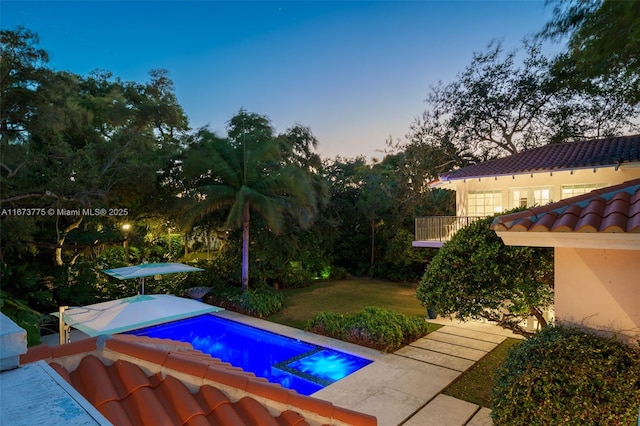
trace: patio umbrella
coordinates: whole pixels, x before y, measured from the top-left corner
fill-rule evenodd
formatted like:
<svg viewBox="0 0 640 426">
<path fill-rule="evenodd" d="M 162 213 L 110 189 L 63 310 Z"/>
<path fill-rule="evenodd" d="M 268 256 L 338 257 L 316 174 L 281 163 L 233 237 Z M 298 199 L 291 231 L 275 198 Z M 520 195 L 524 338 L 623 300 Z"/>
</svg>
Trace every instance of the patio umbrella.
<svg viewBox="0 0 640 426">
<path fill-rule="evenodd" d="M 105 273 L 121 280 L 136 278 L 142 278 L 141 294 L 144 294 L 144 278 L 150 276 L 187 272 L 203 271 L 203 269 L 194 267 L 180 263 L 145 263 L 137 265 L 106 270 L 101 271 Z"/>
<path fill-rule="evenodd" d="M 72 327 L 82 331 L 92 337 L 102 334 L 112 334 L 164 323 L 222 310 L 223 309 L 194 300 L 166 294 L 158 294 L 154 295 L 141 295 L 79 307 L 75 307 L 62 311 L 62 321 Z M 51 314 L 60 318 L 60 313 L 56 312 Z"/>
</svg>

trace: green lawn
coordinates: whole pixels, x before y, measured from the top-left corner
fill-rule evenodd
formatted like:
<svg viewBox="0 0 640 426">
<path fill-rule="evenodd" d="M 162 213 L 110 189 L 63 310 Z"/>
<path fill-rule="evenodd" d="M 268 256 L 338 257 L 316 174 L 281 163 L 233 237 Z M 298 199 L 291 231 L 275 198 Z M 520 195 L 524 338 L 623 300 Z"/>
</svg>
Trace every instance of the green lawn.
<svg viewBox="0 0 640 426">
<path fill-rule="evenodd" d="M 388 309 L 408 315 L 425 317 L 426 312 L 415 297 L 416 284 L 398 283 L 368 279 L 352 279 L 339 281 L 323 281 L 306 288 L 285 290 L 285 307 L 279 312 L 265 319 L 297 328 L 304 329 L 306 322 L 319 312 L 328 311 L 339 313 L 355 313 L 367 306 L 375 306 Z M 444 393 L 451 396 L 489 408 L 491 391 L 495 369 L 503 362 L 510 347 L 516 344 L 521 340 L 508 338 L 447 388 Z M 429 329 L 430 333 L 441 326 L 433 323 Z"/>
<path fill-rule="evenodd" d="M 491 390 L 493 386 L 495 371 L 503 362 L 510 348 L 522 341 L 521 340 L 508 338 L 485 356 L 469 370 L 449 386 L 443 393 L 450 396 L 483 406 L 487 408 L 491 408 Z"/>
<path fill-rule="evenodd" d="M 376 306 L 412 316 L 425 316 L 426 312 L 415 297 L 416 284 L 391 282 L 368 279 L 351 279 L 339 281 L 323 281 L 306 288 L 287 290 L 283 292 L 285 296 L 285 307 L 279 312 L 265 319 L 275 322 L 303 329 L 307 321 L 319 312 L 328 311 L 339 313 L 355 313 L 367 306 Z"/>
</svg>

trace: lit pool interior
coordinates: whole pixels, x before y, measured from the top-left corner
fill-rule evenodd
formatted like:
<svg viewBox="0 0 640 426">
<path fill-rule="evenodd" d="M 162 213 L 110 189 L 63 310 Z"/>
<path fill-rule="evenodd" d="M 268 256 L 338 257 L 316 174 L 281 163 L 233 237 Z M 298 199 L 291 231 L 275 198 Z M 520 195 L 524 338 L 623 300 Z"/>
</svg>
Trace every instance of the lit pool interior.
<svg viewBox="0 0 640 426">
<path fill-rule="evenodd" d="M 194 348 L 264 378 L 273 383 L 278 383 L 303 395 L 309 395 L 339 380 L 369 364 L 369 360 L 332 349 L 318 346 L 222 318 L 208 314 L 132 331 L 126 334 L 171 339 L 191 343 Z"/>
</svg>

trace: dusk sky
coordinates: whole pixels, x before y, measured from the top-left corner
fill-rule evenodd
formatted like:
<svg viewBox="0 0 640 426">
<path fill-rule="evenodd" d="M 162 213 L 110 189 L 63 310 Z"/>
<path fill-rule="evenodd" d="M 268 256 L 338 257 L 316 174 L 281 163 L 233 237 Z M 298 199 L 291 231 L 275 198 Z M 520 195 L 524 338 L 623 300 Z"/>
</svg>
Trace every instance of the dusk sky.
<svg viewBox="0 0 640 426">
<path fill-rule="evenodd" d="M 522 39 L 539 31 L 552 14 L 542 1 L 400 1 L 394 2 L 290 1 L 286 2 L 150 1 L 19 1 L 3 0 L 0 9 L 0 26 L 10 30 L 20 24 L 40 35 L 40 46 L 50 54 L 50 68 L 69 71 L 85 76 L 95 69 L 107 70 L 126 81 L 147 82 L 151 69 L 166 68 L 175 85 L 177 97 L 195 129 L 209 124 L 210 129 L 224 136 L 226 123 L 240 108 L 268 116 L 279 133 L 296 123 L 309 126 L 319 141 L 319 152 L 324 157 L 364 155 L 381 159 L 387 138 L 403 139 L 412 121 L 423 113 L 429 88 L 439 81 L 450 82 L 470 63 L 473 51 L 484 51 L 491 40 L 501 40 L 507 49 L 520 47 Z"/>
</svg>

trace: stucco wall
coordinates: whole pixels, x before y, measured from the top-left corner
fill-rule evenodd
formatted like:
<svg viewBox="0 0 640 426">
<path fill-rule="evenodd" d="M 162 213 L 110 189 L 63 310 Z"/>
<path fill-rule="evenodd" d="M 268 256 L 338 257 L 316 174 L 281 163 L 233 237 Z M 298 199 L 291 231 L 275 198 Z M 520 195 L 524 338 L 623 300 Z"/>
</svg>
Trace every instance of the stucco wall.
<svg viewBox="0 0 640 426">
<path fill-rule="evenodd" d="M 610 333 L 620 333 L 621 340 L 631 342 L 640 337 L 640 252 L 633 250 L 555 248 L 555 312 L 557 321 L 574 325 L 580 325 Z"/>
<path fill-rule="evenodd" d="M 640 166 L 635 165 L 623 166 L 616 171 L 614 167 L 608 167 L 593 169 L 585 169 L 570 171 L 537 173 L 516 175 L 456 180 L 440 186 L 441 188 L 455 190 L 456 196 L 457 216 L 467 216 L 466 200 L 468 191 L 485 191 L 502 189 L 503 212 L 513 208 L 510 202 L 511 189 L 523 189 L 536 187 L 549 187 L 552 191 L 551 197 L 552 201 L 559 201 L 561 197 L 561 189 L 563 185 L 600 184 L 604 186 L 611 186 L 640 177 Z"/>
</svg>

